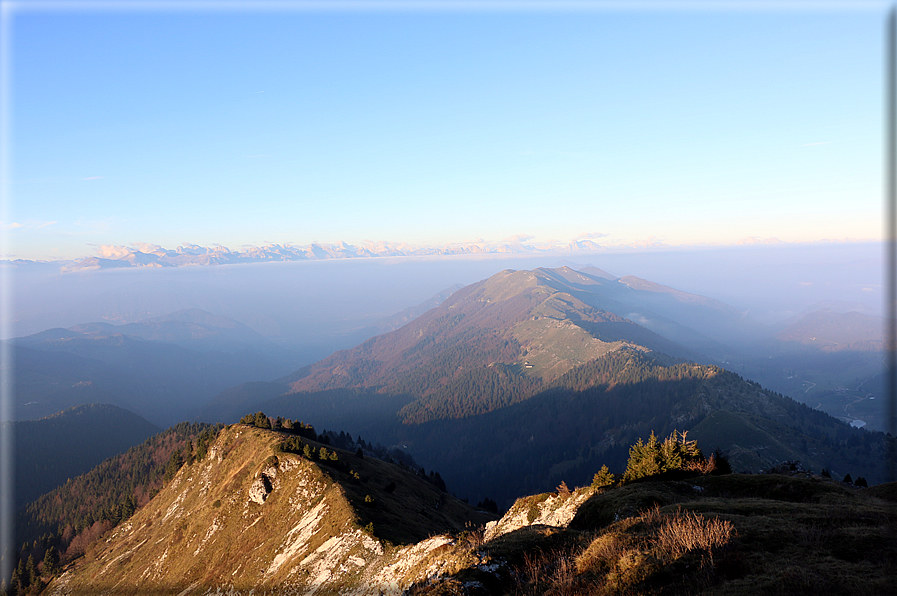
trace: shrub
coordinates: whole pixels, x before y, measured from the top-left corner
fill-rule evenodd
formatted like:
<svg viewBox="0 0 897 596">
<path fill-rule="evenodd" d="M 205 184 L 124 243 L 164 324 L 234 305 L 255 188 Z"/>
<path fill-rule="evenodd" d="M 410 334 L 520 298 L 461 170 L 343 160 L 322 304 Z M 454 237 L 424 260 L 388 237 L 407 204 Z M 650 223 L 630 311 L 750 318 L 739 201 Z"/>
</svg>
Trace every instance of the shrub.
<svg viewBox="0 0 897 596">
<path fill-rule="evenodd" d="M 571 492 L 567 485 L 565 481 L 562 481 L 560 485 L 556 489 L 559 496 L 566 497 L 570 496 Z"/>
</svg>

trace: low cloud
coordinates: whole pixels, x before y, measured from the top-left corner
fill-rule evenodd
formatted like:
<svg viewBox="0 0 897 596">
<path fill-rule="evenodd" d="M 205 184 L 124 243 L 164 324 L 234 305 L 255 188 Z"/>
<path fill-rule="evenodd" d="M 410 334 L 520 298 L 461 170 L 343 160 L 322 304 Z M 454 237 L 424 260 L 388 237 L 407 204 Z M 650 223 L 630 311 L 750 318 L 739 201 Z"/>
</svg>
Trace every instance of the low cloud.
<svg viewBox="0 0 897 596">
<path fill-rule="evenodd" d="M 756 236 L 748 237 L 742 239 L 737 242 L 738 245 L 755 245 L 760 244 L 767 245 L 780 244 L 784 244 L 783 241 L 775 237 L 763 238 Z"/>
<path fill-rule="evenodd" d="M 58 221 L 37 221 L 29 220 L 23 223 L 17 222 L 11 222 L 7 224 L 2 224 L 1 228 L 9 230 L 23 228 L 26 229 L 40 229 L 58 223 Z"/>
<path fill-rule="evenodd" d="M 106 178 L 103 176 L 92 176 L 90 177 L 86 177 L 82 178 L 82 180 L 89 181 L 94 180 L 98 180 Z"/>
<path fill-rule="evenodd" d="M 626 318 L 640 325 L 645 326 L 650 325 L 650 320 L 643 315 L 642 314 L 633 312 L 626 315 L 625 318 Z"/>
<path fill-rule="evenodd" d="M 99 245 L 96 249 L 99 256 L 103 258 L 114 259 L 125 257 L 133 252 L 133 250 L 125 246 L 107 245 Z"/>
<path fill-rule="evenodd" d="M 597 232 L 591 232 L 589 233 L 583 233 L 576 237 L 576 240 L 593 239 L 603 238 L 611 236 L 610 234 Z"/>
<path fill-rule="evenodd" d="M 535 238 L 535 236 L 526 234 L 516 234 L 500 241 L 503 242 L 510 242 L 521 243 L 528 240 Z"/>
<path fill-rule="evenodd" d="M 143 253 L 151 253 L 158 250 L 162 249 L 161 245 L 151 243 L 139 242 L 135 242 L 130 245 L 136 250 Z"/>
</svg>

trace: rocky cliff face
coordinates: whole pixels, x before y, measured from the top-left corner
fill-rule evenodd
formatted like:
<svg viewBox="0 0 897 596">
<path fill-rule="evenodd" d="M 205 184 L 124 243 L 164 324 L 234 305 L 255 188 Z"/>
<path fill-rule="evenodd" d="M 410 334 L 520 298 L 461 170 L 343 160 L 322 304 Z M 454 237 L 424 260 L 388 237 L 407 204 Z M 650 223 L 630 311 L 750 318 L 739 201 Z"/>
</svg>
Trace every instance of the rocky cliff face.
<svg viewBox="0 0 897 596">
<path fill-rule="evenodd" d="M 264 593 L 268 591 L 301 594 L 398 594 L 414 582 L 456 571 L 468 557 L 450 532 L 460 532 L 466 524 L 483 524 L 489 517 L 441 491 L 411 471 L 396 465 L 339 451 L 339 464 L 320 464 L 291 453 L 275 453 L 274 447 L 283 439 L 277 433 L 236 424 L 221 433 L 204 461 L 183 466 L 167 488 L 49 586 L 49 594 L 152 594 Z M 382 536 L 401 536 L 416 532 L 420 538 L 402 546 L 395 546 Z"/>
</svg>

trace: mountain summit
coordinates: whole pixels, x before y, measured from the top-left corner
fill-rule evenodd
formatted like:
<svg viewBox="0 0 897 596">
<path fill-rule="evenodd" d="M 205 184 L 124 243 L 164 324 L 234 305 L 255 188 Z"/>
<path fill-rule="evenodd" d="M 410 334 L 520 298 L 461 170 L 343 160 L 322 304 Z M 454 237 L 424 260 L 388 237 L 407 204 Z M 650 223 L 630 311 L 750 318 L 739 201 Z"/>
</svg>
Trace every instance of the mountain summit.
<svg viewBox="0 0 897 596">
<path fill-rule="evenodd" d="M 342 388 L 373 389 L 380 393 L 407 394 L 418 401 L 404 408 L 405 420 L 419 422 L 443 417 L 434 413 L 448 402 L 482 387 L 477 403 L 470 403 L 450 417 L 481 414 L 525 399 L 574 368 L 625 347 L 643 351 L 656 350 L 674 356 L 693 356 L 692 352 L 621 316 L 597 306 L 603 302 L 623 306 L 598 294 L 593 290 L 617 282 L 578 272 L 566 267 L 559 270 L 503 271 L 483 281 L 460 289 L 441 304 L 400 329 L 373 338 L 352 349 L 341 351 L 288 377 L 293 393 Z"/>
<path fill-rule="evenodd" d="M 502 272 L 457 291 L 437 307 L 399 329 L 334 354 L 281 380 L 288 393 L 252 402 L 245 393 L 237 396 L 243 407 L 311 420 L 318 426 L 342 428 L 409 451 L 423 465 L 440 470 L 449 484 L 474 501 L 490 497 L 505 505 L 516 495 L 547 490 L 561 482 L 585 482 L 602 463 L 618 470 L 625 460 L 629 444 L 651 432 L 690 431 L 710 449 L 728 451 L 735 469 L 756 472 L 796 459 L 815 469 L 858 473 L 881 482 L 883 472 L 870 462 L 886 451 L 884 435 L 858 432 L 842 422 L 711 363 L 694 346 L 719 344 L 703 332 L 708 324 L 732 328 L 749 323 L 740 312 L 716 301 L 631 277 L 611 278 L 566 268 Z M 701 332 L 678 321 L 699 319 L 702 312 L 707 321 Z M 670 339 L 668 333 L 691 343 L 688 347 Z"/>
</svg>

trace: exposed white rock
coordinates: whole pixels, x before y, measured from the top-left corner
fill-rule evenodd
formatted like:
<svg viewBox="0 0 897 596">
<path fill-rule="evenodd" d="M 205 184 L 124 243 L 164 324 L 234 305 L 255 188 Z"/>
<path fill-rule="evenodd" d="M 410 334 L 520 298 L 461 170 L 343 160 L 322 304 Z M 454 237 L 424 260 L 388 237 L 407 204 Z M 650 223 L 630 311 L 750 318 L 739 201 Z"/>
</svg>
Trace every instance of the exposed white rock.
<svg viewBox="0 0 897 596">
<path fill-rule="evenodd" d="M 594 492 L 590 487 L 577 490 L 569 495 L 551 494 L 543 500 L 533 503 L 534 497 L 518 500 L 504 516 L 496 522 L 487 523 L 484 538 L 488 541 L 518 529 L 532 525 L 543 525 L 561 528 L 567 527 L 574 517 L 579 508 Z"/>
<path fill-rule="evenodd" d="M 252 484 L 249 489 L 249 499 L 258 504 L 264 504 L 264 503 L 273 489 L 270 479 L 265 475 L 260 475 Z"/>
</svg>

